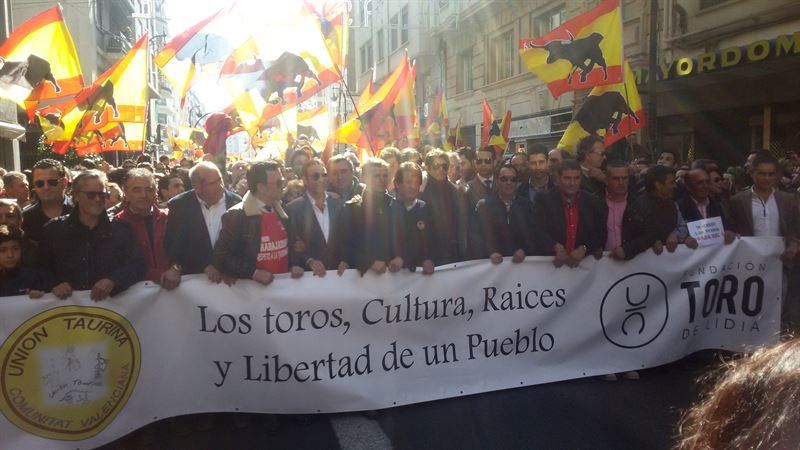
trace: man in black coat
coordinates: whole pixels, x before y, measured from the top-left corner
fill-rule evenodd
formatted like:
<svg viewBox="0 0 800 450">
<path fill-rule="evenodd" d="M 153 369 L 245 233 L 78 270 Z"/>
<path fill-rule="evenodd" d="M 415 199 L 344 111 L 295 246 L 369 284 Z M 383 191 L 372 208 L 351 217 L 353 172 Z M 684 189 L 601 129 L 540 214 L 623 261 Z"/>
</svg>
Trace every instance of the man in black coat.
<svg viewBox="0 0 800 450">
<path fill-rule="evenodd" d="M 136 240 L 129 226 L 119 221 L 111 221 L 105 209 L 105 201 L 108 196 L 105 173 L 95 170 L 88 170 L 80 174 L 74 179 L 73 196 L 76 206 L 70 214 L 52 219 L 44 227 L 40 244 L 40 260 L 41 268 L 51 282 L 53 294 L 62 299 L 69 297 L 74 290 L 91 290 L 91 300 L 99 301 L 121 292 L 145 277 L 145 264 Z"/>
<path fill-rule="evenodd" d="M 217 166 L 210 162 L 204 161 L 194 166 L 189 173 L 193 189 L 179 195 L 170 200 L 168 204 L 169 212 L 165 240 L 166 249 L 172 263 L 168 277 L 173 283 L 176 276 L 179 281 L 181 274 L 190 274 L 205 273 L 210 281 L 218 284 L 222 279 L 222 274 L 212 263 L 213 248 L 218 238 L 222 226 L 221 219 L 226 210 L 241 202 L 241 197 L 224 189 L 222 176 Z"/>
<path fill-rule="evenodd" d="M 388 262 L 396 256 L 392 238 L 392 197 L 386 192 L 388 181 L 388 163 L 377 158 L 369 158 L 363 166 L 362 174 L 367 186 L 361 196 L 355 196 L 347 202 L 337 221 L 337 228 L 340 232 L 334 244 L 336 258 L 339 262 L 337 270 L 340 275 L 348 268 L 357 268 L 362 274 L 369 270 L 379 274 L 384 273 L 388 266 Z"/>
<path fill-rule="evenodd" d="M 496 184 L 494 179 L 494 174 L 497 165 L 495 151 L 491 148 L 487 147 L 478 150 L 475 162 L 477 171 L 475 178 L 468 182 L 466 186 L 466 196 L 469 208 L 473 210 L 479 200 L 487 197 L 496 190 Z"/>
<path fill-rule="evenodd" d="M 335 270 L 339 264 L 334 255 L 334 243 L 337 238 L 336 222 L 343 206 L 342 200 L 326 193 L 326 187 L 328 174 L 325 165 L 317 157 L 303 164 L 302 177 L 305 189 L 305 194 L 289 203 L 286 208 L 289 219 L 289 243 L 295 251 L 290 252 L 291 264 L 313 271 L 314 275 L 324 277 L 327 270 Z"/>
<path fill-rule="evenodd" d="M 669 252 L 673 252 L 679 243 L 679 237 L 677 231 L 679 214 L 673 198 L 675 186 L 675 175 L 672 169 L 665 166 L 657 165 L 649 169 L 645 177 L 645 185 L 646 193 L 640 196 L 626 208 L 623 217 L 623 245 L 613 251 L 612 258 L 629 260 L 650 248 L 658 255 L 666 247 Z M 697 248 L 697 243 L 692 237 L 687 237 L 685 243 L 691 248 Z"/>
<path fill-rule="evenodd" d="M 495 264 L 501 263 L 504 257 L 512 256 L 512 262 L 517 263 L 522 262 L 526 256 L 535 253 L 534 230 L 532 223 L 533 204 L 526 198 L 518 194 L 518 173 L 516 168 L 510 163 L 499 168 L 494 178 L 497 185 L 496 192 L 478 202 L 474 218 L 475 224 L 474 228 L 477 233 L 476 238 L 484 243 L 482 257 L 487 257 Z"/>
<path fill-rule="evenodd" d="M 557 168 L 558 188 L 538 194 L 534 205 L 533 222 L 539 237 L 539 255 L 555 255 L 554 264 L 558 268 L 565 264 L 570 267 L 577 267 L 583 258 L 591 254 L 597 257 L 601 255 L 606 239 L 607 230 L 605 213 L 598 198 L 581 189 L 581 167 L 575 160 L 564 160 Z"/>
<path fill-rule="evenodd" d="M 447 155 L 442 150 L 431 150 L 426 157 L 426 166 L 429 174 L 424 192 L 420 193 L 420 199 L 426 203 L 431 215 L 431 225 L 434 238 L 432 245 L 432 256 L 435 265 L 444 265 L 467 259 L 468 226 L 469 214 L 464 196 L 457 186 L 450 182 L 447 177 L 449 162 Z"/>
<path fill-rule="evenodd" d="M 704 168 L 696 168 L 689 171 L 686 178 L 686 194 L 676 202 L 679 210 L 686 223 L 716 217 L 720 217 L 725 231 L 725 244 L 731 244 L 736 237 L 736 233 L 729 229 L 727 215 L 719 199 L 711 198 L 711 182 L 709 173 Z"/>
<path fill-rule="evenodd" d="M 402 268 L 407 268 L 414 273 L 417 266 L 423 268 L 422 274 L 432 274 L 434 270 L 434 264 L 432 256 L 434 238 L 432 220 L 429 207 L 424 201 L 417 198 L 422 181 L 422 170 L 415 162 L 403 162 L 395 175 L 395 191 L 397 198 L 392 203 L 392 218 L 394 222 L 394 226 L 392 238 L 395 256 L 389 263 L 389 270 L 395 272 Z"/>
</svg>

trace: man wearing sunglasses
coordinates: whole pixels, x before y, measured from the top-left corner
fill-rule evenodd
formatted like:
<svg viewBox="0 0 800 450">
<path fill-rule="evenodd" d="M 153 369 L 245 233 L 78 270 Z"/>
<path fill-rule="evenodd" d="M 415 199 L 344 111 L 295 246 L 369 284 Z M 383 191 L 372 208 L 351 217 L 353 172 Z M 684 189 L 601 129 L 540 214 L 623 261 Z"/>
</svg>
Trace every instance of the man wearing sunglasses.
<svg viewBox="0 0 800 450">
<path fill-rule="evenodd" d="M 533 206 L 530 201 L 517 193 L 519 181 L 517 168 L 510 164 L 506 164 L 499 168 L 494 178 L 497 182 L 497 189 L 486 198 L 479 201 L 477 205 L 473 228 L 476 234 L 473 243 L 474 247 L 479 253 L 474 256 L 482 258 L 488 257 L 494 265 L 502 262 L 504 257 L 511 256 L 514 263 L 522 262 L 526 256 L 534 253 L 535 245 L 533 228 L 531 222 Z"/>
<path fill-rule="evenodd" d="M 313 271 L 314 275 L 324 277 L 327 270 L 336 270 L 338 262 L 334 259 L 333 242 L 337 237 L 336 222 L 343 205 L 341 198 L 335 198 L 326 192 L 326 188 L 328 176 L 324 163 L 317 157 L 305 163 L 301 171 L 306 194 L 290 202 L 286 208 L 290 223 L 289 232 L 289 240 L 294 249 L 303 249 L 291 253 L 292 259 L 291 264 Z M 298 242 L 303 244 L 295 247 Z"/>
<path fill-rule="evenodd" d="M 97 170 L 88 170 L 79 174 L 73 181 L 73 198 L 76 206 L 70 214 L 53 219 L 44 227 L 40 249 L 40 264 L 52 282 L 52 293 L 62 300 L 72 295 L 73 290 L 91 290 L 91 300 L 98 301 L 117 294 L 144 278 L 145 264 L 133 233 L 127 224 L 110 220 L 105 208 L 105 201 L 108 195 L 105 174 Z"/>
<path fill-rule="evenodd" d="M 431 216 L 431 226 L 434 237 L 432 244 L 432 255 L 435 265 L 449 264 L 466 259 L 467 253 L 467 237 L 468 213 L 465 199 L 458 187 L 448 180 L 447 176 L 450 160 L 442 150 L 435 149 L 429 152 L 426 157 L 426 165 L 429 174 L 426 186 L 420 197 L 428 206 Z"/>
<path fill-rule="evenodd" d="M 473 211 L 478 201 L 487 197 L 496 190 L 494 174 L 496 163 L 495 151 L 491 148 L 487 147 L 478 150 L 475 161 L 477 170 L 477 175 L 474 179 L 467 183 L 466 194 L 468 203 L 471 210 Z"/>
<path fill-rule="evenodd" d="M 65 191 L 67 179 L 65 169 L 61 163 L 52 159 L 42 159 L 35 164 L 32 170 L 33 188 L 38 200 L 35 204 L 28 206 L 23 212 L 23 230 L 28 238 L 37 241 L 41 240 L 43 227 L 50 219 L 71 213 L 73 208 L 66 198 Z"/>
</svg>

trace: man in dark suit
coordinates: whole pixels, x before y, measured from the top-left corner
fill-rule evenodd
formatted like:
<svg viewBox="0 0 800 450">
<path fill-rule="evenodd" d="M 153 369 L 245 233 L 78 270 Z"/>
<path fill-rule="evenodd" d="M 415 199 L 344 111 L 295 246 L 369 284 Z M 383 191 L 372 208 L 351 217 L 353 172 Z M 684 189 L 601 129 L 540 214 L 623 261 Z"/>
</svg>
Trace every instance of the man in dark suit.
<svg viewBox="0 0 800 450">
<path fill-rule="evenodd" d="M 606 240 L 606 220 L 603 208 L 598 198 L 581 190 L 581 167 L 575 160 L 564 160 L 557 169 L 558 188 L 539 193 L 534 204 L 533 221 L 533 229 L 537 231 L 539 238 L 539 255 L 554 255 L 554 266 L 559 267 L 565 264 L 570 267 L 577 267 L 583 258 L 591 254 L 597 257 L 602 254 L 603 246 Z"/>
<path fill-rule="evenodd" d="M 389 262 L 389 270 L 394 273 L 402 268 L 406 268 L 413 272 L 418 267 L 422 267 L 422 273 L 428 275 L 434 273 L 433 252 L 433 245 L 434 239 L 431 212 L 426 202 L 418 199 L 420 187 L 422 183 L 422 170 L 415 162 L 403 162 L 394 178 L 396 198 L 392 203 L 393 232 L 392 237 L 395 257 Z"/>
<path fill-rule="evenodd" d="M 315 276 L 324 277 L 327 270 L 335 270 L 339 261 L 334 260 L 333 242 L 337 237 L 336 222 L 343 205 L 342 200 L 327 194 L 326 189 L 328 175 L 324 163 L 317 157 L 305 163 L 302 169 L 302 177 L 305 189 L 305 195 L 290 202 L 287 206 L 287 212 L 289 219 L 289 243 L 295 251 L 290 252 L 291 258 L 290 264 L 312 270 Z"/>
<path fill-rule="evenodd" d="M 476 161 L 477 176 L 467 183 L 466 194 L 468 205 L 472 212 L 479 200 L 487 197 L 496 190 L 494 179 L 494 173 L 496 165 L 495 153 L 492 148 L 486 148 L 478 149 Z"/>
<path fill-rule="evenodd" d="M 179 281 L 181 274 L 190 274 L 205 273 L 210 281 L 218 284 L 222 279 L 222 274 L 212 263 L 213 248 L 218 238 L 222 226 L 221 219 L 226 210 L 241 202 L 241 197 L 224 189 L 222 176 L 217 166 L 210 162 L 204 161 L 194 166 L 189 173 L 193 189 L 174 197 L 168 202 L 169 212 L 166 230 L 165 243 L 172 265 L 165 275 L 165 282 L 175 283 Z"/>
<path fill-rule="evenodd" d="M 512 257 L 512 262 L 519 263 L 527 256 L 535 253 L 534 229 L 531 225 L 533 205 L 526 197 L 518 194 L 518 171 L 512 164 L 506 164 L 498 169 L 495 179 L 498 184 L 497 191 L 485 199 L 480 200 L 476 208 L 474 228 L 477 232 L 478 240 L 484 243 L 481 249 L 483 253 L 482 257 L 488 257 L 494 265 L 502 262 L 504 257 Z"/>
<path fill-rule="evenodd" d="M 605 194 L 606 177 L 603 169 L 603 165 L 606 159 L 606 150 L 602 138 L 592 135 L 582 138 L 579 142 L 576 149 L 576 159 L 580 166 L 582 171 L 581 178 L 581 189 L 590 193 L 602 200 Z"/>
<path fill-rule="evenodd" d="M 448 180 L 447 175 L 450 162 L 447 156 L 443 151 L 436 149 L 429 152 L 426 157 L 426 166 L 429 174 L 424 192 L 420 193 L 420 199 L 424 201 L 430 210 L 434 237 L 432 248 L 434 264 L 439 265 L 449 264 L 466 259 L 467 253 L 468 232 L 467 228 L 469 215 L 464 197 L 459 188 Z"/>
<path fill-rule="evenodd" d="M 729 229 L 728 218 L 720 201 L 711 197 L 711 183 L 709 174 L 702 168 L 694 168 L 688 173 L 686 179 L 686 187 L 687 195 L 685 195 L 676 202 L 682 216 L 686 223 L 716 217 L 721 217 L 725 231 L 725 244 L 731 244 L 735 238 L 735 233 Z"/>
</svg>

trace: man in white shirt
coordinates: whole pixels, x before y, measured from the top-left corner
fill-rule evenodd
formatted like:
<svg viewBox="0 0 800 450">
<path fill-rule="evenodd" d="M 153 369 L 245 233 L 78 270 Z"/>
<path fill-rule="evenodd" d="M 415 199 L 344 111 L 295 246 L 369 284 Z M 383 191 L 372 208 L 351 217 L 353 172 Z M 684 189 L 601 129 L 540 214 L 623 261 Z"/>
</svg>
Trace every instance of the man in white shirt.
<svg viewBox="0 0 800 450">
<path fill-rule="evenodd" d="M 224 189 L 222 177 L 218 167 L 210 162 L 204 161 L 194 166 L 190 172 L 192 189 L 173 198 L 168 203 L 169 211 L 165 241 L 168 256 L 170 257 L 172 270 L 181 274 L 205 273 L 210 281 L 217 283 L 222 281 L 222 274 L 212 263 L 213 248 L 219 236 L 222 217 L 226 210 L 242 201 L 241 197 Z"/>
</svg>

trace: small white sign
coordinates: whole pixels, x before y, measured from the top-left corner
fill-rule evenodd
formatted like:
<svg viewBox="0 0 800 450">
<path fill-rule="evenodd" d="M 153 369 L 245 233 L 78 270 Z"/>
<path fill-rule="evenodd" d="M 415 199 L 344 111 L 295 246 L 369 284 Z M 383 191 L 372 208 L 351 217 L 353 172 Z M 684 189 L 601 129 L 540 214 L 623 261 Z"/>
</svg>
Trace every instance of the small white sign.
<svg viewBox="0 0 800 450">
<path fill-rule="evenodd" d="M 724 243 L 724 228 L 720 217 L 711 217 L 713 218 L 703 219 L 687 223 L 690 236 L 697 240 L 699 246 L 708 246 L 722 244 Z"/>
</svg>

